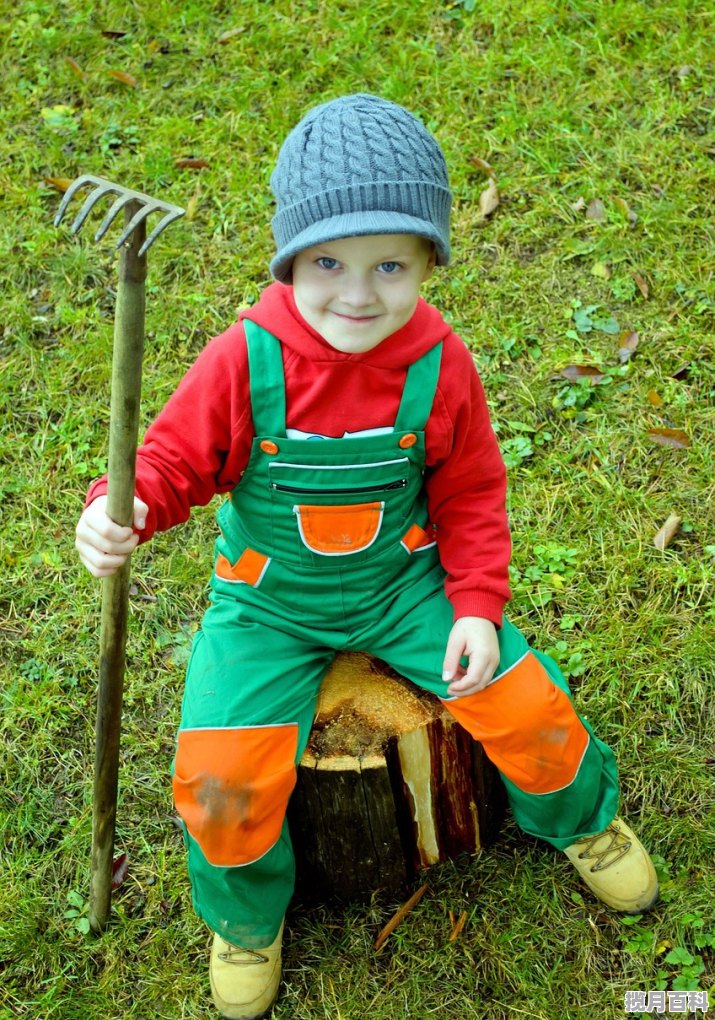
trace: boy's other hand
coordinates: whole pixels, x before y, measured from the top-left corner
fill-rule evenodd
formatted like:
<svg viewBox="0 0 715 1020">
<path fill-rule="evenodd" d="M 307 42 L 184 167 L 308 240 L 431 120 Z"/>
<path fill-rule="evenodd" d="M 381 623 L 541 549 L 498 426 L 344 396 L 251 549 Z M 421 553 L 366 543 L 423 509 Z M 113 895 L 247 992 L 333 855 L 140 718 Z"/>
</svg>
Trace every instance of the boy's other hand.
<svg viewBox="0 0 715 1020">
<path fill-rule="evenodd" d="M 443 680 L 449 683 L 447 694 L 452 697 L 461 697 L 473 694 L 483 689 L 492 678 L 500 658 L 498 639 L 495 625 L 487 619 L 476 617 L 462 617 L 455 623 L 449 635 L 443 668 Z M 467 657 L 470 662 L 467 669 L 460 664 L 461 657 Z"/>
<path fill-rule="evenodd" d="M 77 525 L 75 544 L 82 562 L 93 576 L 100 578 L 109 576 L 121 567 L 138 544 L 139 537 L 132 528 L 119 526 L 106 513 L 107 496 L 98 496 L 83 512 Z M 145 527 L 149 507 L 135 496 L 133 515 L 134 528 L 141 530 Z"/>
</svg>

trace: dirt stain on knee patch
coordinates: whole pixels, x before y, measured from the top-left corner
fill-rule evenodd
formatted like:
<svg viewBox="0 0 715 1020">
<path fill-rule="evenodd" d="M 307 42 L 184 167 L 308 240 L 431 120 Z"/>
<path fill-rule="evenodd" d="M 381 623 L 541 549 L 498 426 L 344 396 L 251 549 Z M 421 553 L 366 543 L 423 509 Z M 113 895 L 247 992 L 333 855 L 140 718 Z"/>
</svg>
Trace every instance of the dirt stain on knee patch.
<svg viewBox="0 0 715 1020">
<path fill-rule="evenodd" d="M 217 824 L 229 821 L 234 824 L 243 824 L 249 819 L 251 806 L 254 796 L 254 791 L 250 785 L 233 786 L 214 776 L 208 775 L 202 778 L 196 792 L 196 800 L 204 810 L 207 817 Z"/>
</svg>

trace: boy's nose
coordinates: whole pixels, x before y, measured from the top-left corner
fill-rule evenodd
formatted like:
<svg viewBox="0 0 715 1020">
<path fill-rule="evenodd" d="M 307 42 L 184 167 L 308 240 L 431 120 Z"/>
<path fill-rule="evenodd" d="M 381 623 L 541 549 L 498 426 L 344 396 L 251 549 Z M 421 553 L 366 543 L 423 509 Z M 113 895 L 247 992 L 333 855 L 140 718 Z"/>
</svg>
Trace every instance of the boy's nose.
<svg viewBox="0 0 715 1020">
<path fill-rule="evenodd" d="M 349 307 L 357 309 L 371 305 L 375 299 L 375 292 L 369 277 L 358 275 L 344 280 L 340 297 L 342 302 Z"/>
</svg>

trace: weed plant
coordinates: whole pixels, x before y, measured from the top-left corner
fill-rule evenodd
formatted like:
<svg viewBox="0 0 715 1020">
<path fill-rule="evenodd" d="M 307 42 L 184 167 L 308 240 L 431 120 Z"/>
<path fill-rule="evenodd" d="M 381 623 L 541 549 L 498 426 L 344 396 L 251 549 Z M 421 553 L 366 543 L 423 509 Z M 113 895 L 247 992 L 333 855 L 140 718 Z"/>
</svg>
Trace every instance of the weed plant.
<svg viewBox="0 0 715 1020">
<path fill-rule="evenodd" d="M 168 780 L 188 645 L 205 604 L 216 508 L 200 509 L 179 532 L 159 537 L 135 556 L 117 844 L 129 857 L 129 875 L 114 897 L 114 923 L 99 939 L 85 933 L 99 587 L 77 564 L 72 533 L 88 482 L 105 468 L 115 257 L 110 245 L 51 226 L 60 197 L 54 180 L 90 171 L 188 208 L 150 253 L 143 426 L 150 421 L 209 337 L 223 330 L 269 281 L 269 173 L 284 134 L 312 104 L 353 90 L 377 92 L 418 112 L 446 149 L 454 190 L 454 263 L 431 280 L 427 292 L 472 346 L 510 470 L 510 512 L 514 541 L 512 617 L 536 643 L 558 657 L 573 685 L 576 701 L 619 755 L 625 813 L 657 857 L 664 895 L 650 915 L 632 920 L 607 912 L 579 885 L 566 858 L 506 827 L 495 847 L 429 871 L 430 891 L 376 957 L 372 940 L 398 905 L 377 892 L 370 905 L 293 909 L 287 941 L 284 994 L 272 1013 L 276 1020 L 363 1020 L 621 1018 L 629 989 L 713 988 L 713 733 L 713 241 L 712 24 L 708 5 L 694 0 L 482 0 L 478 3 L 365 0 L 153 1 L 19 0 L 2 21 L 3 59 L 0 168 L 2 520 L 0 818 L 0 1016 L 59 1020 L 192 1020 L 209 1015 L 206 956 L 209 934 L 193 914 Z M 479 210 L 488 182 L 482 160 L 493 169 L 501 202 L 488 217 Z M 668 548 L 656 549 L 652 538 L 671 512 L 683 520 Z M 450 943 L 449 911 L 469 916 L 461 937 Z"/>
</svg>

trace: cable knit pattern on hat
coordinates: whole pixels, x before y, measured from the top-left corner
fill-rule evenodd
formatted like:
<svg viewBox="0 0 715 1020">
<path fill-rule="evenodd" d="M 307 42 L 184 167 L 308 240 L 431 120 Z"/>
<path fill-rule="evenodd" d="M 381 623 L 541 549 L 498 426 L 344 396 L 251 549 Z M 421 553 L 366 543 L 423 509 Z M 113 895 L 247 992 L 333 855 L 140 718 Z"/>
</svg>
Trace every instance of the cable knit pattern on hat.
<svg viewBox="0 0 715 1020">
<path fill-rule="evenodd" d="M 451 197 L 445 160 L 439 145 L 417 118 L 398 105 L 370 94 L 354 94 L 314 107 L 286 137 L 270 182 L 276 201 L 276 212 L 272 224 L 278 252 L 270 264 L 275 278 L 288 281 L 293 257 L 304 248 L 348 236 L 390 233 L 415 233 L 434 242 L 439 265 L 449 262 L 449 221 Z"/>
</svg>

